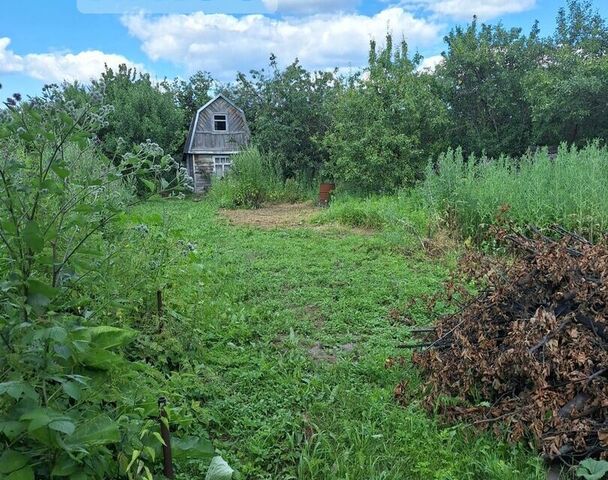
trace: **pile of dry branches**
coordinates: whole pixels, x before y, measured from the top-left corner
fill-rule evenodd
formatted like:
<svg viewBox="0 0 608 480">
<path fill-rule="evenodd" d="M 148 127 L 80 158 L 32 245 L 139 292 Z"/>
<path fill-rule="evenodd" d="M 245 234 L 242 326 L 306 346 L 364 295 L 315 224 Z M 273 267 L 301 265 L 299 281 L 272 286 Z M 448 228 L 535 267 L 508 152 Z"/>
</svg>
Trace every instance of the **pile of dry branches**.
<svg viewBox="0 0 608 480">
<path fill-rule="evenodd" d="M 513 262 L 499 266 L 480 257 L 466 265 L 466 270 L 488 287 L 457 314 L 440 319 L 424 350 L 414 355 L 414 360 L 429 376 L 428 406 L 433 409 L 438 405 L 450 419 L 463 419 L 484 427 L 491 427 L 501 435 L 505 432 L 513 442 L 525 437 L 532 439 L 547 459 L 593 456 L 608 457 L 608 250 L 605 245 L 592 245 L 577 235 L 562 231 L 561 240 L 552 240 L 542 236 L 532 239 L 519 235 L 505 236 L 520 253 Z M 461 402 L 445 402 L 445 396 L 458 398 Z"/>
</svg>

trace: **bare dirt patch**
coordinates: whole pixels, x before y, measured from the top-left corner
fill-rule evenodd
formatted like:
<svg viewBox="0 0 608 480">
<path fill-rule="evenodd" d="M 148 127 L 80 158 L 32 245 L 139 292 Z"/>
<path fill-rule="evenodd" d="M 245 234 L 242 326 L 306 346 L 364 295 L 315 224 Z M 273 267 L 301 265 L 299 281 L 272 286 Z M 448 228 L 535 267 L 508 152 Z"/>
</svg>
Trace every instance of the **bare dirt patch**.
<svg viewBox="0 0 608 480">
<path fill-rule="evenodd" d="M 348 354 L 354 352 L 357 344 L 351 342 L 333 347 L 328 347 L 318 342 L 308 349 L 308 354 L 316 361 L 321 362 L 336 363 L 340 354 Z"/>
<path fill-rule="evenodd" d="M 250 210 L 234 210 L 220 209 L 221 215 L 228 219 L 231 224 L 236 225 L 242 225 L 268 229 L 286 227 L 296 227 L 310 224 L 311 219 L 319 210 L 311 203 L 300 203 L 296 204 L 285 204 L 271 205 L 260 209 Z"/>
</svg>

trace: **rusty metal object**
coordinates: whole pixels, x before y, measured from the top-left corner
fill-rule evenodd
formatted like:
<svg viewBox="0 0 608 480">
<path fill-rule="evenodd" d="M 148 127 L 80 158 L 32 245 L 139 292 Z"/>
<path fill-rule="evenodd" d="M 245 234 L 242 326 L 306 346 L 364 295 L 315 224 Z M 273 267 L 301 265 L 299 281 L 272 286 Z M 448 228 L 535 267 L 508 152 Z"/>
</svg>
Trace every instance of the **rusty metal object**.
<svg viewBox="0 0 608 480">
<path fill-rule="evenodd" d="M 331 183 L 321 183 L 319 191 L 319 204 L 322 206 L 328 206 L 332 193 L 335 188 L 335 184 Z"/>
</svg>

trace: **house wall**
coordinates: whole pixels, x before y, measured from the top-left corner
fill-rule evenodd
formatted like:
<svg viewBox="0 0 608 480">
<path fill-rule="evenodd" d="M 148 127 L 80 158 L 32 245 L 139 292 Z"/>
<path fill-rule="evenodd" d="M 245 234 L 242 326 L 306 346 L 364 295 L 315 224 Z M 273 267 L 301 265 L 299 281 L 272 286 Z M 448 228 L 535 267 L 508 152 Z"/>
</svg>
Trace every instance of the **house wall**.
<svg viewBox="0 0 608 480">
<path fill-rule="evenodd" d="M 190 161 L 193 165 L 194 175 L 193 174 L 195 189 L 195 193 L 201 193 L 207 190 L 210 186 L 214 168 L 213 155 L 193 154 L 194 155 L 189 155 Z"/>
<path fill-rule="evenodd" d="M 248 127 L 244 117 L 242 113 L 228 102 L 220 97 L 200 113 L 196 125 L 196 129 L 193 133 L 192 142 L 190 149 L 191 153 L 202 152 L 225 153 L 238 151 L 248 144 L 250 135 Z M 227 114 L 228 130 L 225 132 L 214 132 L 213 118 L 215 114 Z"/>
</svg>

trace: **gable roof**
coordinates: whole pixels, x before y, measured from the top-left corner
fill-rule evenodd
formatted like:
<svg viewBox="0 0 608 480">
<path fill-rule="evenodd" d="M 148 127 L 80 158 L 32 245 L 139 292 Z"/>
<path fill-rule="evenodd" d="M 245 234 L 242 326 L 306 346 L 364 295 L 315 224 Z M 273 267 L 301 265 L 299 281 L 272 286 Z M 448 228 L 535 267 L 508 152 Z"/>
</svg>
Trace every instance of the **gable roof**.
<svg viewBox="0 0 608 480">
<path fill-rule="evenodd" d="M 221 98 L 233 107 L 245 118 L 245 114 L 243 110 L 237 106 L 234 102 L 224 95 L 225 94 L 220 93 L 210 100 L 207 103 L 197 110 L 195 116 L 191 119 L 190 127 L 184 148 L 184 154 L 189 153 L 192 149 L 192 144 L 200 115 L 200 113 L 211 105 L 219 99 Z"/>
<path fill-rule="evenodd" d="M 227 97 L 224 94 L 220 93 L 213 98 L 200 108 L 197 110 L 196 117 L 198 120 L 198 115 L 204 110 L 220 98 L 224 100 L 237 110 L 242 114 L 244 115 L 244 111 L 240 108 L 231 100 Z"/>
</svg>

